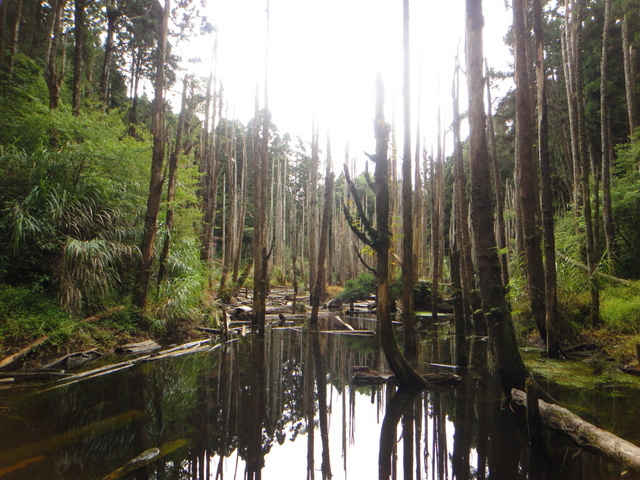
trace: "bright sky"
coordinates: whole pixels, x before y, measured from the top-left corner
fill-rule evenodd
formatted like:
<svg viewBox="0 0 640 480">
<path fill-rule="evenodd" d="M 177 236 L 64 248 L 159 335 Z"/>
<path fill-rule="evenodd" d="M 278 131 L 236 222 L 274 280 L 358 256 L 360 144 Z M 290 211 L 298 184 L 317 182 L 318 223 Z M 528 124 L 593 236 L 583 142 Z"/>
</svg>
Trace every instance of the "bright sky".
<svg viewBox="0 0 640 480">
<path fill-rule="evenodd" d="M 327 132 L 331 136 L 334 164 L 342 162 L 345 142 L 349 139 L 351 155 L 361 156 L 364 149 L 372 154 L 375 145 L 372 127 L 375 74 L 382 71 L 385 84 L 387 121 L 397 123 L 397 140 L 401 143 L 402 21 L 402 0 L 270 0 L 269 73 L 269 105 L 273 120 L 281 133 L 288 132 L 306 140 L 310 138 L 312 119 L 317 118 L 321 132 L 321 145 L 325 145 Z M 464 66 L 464 0 L 433 2 L 411 0 L 412 91 L 412 122 L 417 122 L 419 89 L 422 133 L 428 148 L 436 142 L 436 122 L 438 105 L 442 105 L 444 125 L 451 121 L 451 81 L 454 57 L 458 49 Z M 210 22 L 218 27 L 218 77 L 223 83 L 230 114 L 245 122 L 253 116 L 256 89 L 259 84 L 261 107 L 264 101 L 264 64 L 266 29 L 266 0 L 208 0 L 207 15 Z M 503 0 L 489 0 L 485 2 L 485 52 L 491 66 L 508 69 L 509 53 L 502 40 L 511 21 L 511 11 L 506 9 Z M 208 60 L 213 42 L 211 38 L 187 54 Z M 461 110 L 466 111 L 466 100 L 463 96 Z M 460 89 L 464 95 L 466 88 L 463 84 Z"/>
</svg>

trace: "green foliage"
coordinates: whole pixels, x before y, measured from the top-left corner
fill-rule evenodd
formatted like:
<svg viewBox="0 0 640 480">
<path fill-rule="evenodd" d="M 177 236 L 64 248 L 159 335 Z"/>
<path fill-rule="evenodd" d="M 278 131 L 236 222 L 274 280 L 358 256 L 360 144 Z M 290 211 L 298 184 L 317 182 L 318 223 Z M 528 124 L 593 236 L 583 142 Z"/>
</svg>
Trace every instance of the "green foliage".
<svg viewBox="0 0 640 480">
<path fill-rule="evenodd" d="M 0 220 L 0 244 L 4 253 L 0 258 L 0 280 L 16 284 L 39 284 L 57 291 L 61 301 L 70 312 L 82 314 L 97 307 L 105 296 L 120 282 L 123 267 L 136 256 L 139 235 L 138 218 L 144 206 L 149 144 L 135 141 L 124 135 L 124 126 L 117 116 L 98 114 L 76 117 L 62 111 L 48 113 L 36 112 L 15 119 L 16 126 L 3 125 L 3 135 L 11 136 L 11 128 L 15 128 L 12 145 L 0 147 L 0 211 L 4 212 Z"/>
<path fill-rule="evenodd" d="M 191 322 L 199 318 L 203 312 L 200 302 L 202 298 L 206 281 L 205 272 L 199 258 L 199 251 L 195 236 L 176 241 L 168 266 L 168 279 L 160 285 L 158 292 L 156 316 L 161 321 L 155 328 L 161 328 L 161 323 L 168 329 L 174 329 L 184 322 Z"/>
<path fill-rule="evenodd" d="M 607 288 L 603 293 L 601 300 L 601 317 L 606 327 L 611 333 L 622 334 L 636 334 L 640 333 L 640 285 L 635 284 L 631 287 L 619 286 Z"/>
<path fill-rule="evenodd" d="M 375 291 L 375 279 L 372 273 L 368 272 L 361 273 L 361 275 L 354 279 L 346 280 L 344 289 L 336 297 L 336 299 L 344 303 L 350 303 L 355 301 L 368 299 Z"/>
<path fill-rule="evenodd" d="M 60 328 L 68 329 L 72 322 L 70 316 L 62 309 L 57 301 L 42 291 L 30 289 L 26 287 L 13 287 L 6 285 L 0 285 L 0 339 L 20 342 L 24 339 L 35 339 L 36 337 L 49 334 Z"/>
</svg>

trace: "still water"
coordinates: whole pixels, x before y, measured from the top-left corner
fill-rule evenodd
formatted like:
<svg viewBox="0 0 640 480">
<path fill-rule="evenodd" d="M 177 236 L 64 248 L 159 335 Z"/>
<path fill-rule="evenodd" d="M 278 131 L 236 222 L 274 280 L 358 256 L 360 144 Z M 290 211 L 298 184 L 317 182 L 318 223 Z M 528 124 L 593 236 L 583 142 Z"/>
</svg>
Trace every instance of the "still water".
<svg viewBox="0 0 640 480">
<path fill-rule="evenodd" d="M 386 366 L 376 338 L 294 329 L 268 329 L 264 339 L 247 336 L 212 350 L 141 364 L 118 372 L 66 386 L 51 383 L 28 389 L 0 389 L 0 478 L 9 480 L 92 479 L 340 479 L 614 479 L 627 478 L 619 468 L 551 436 L 550 458 L 530 451 L 520 418 L 501 405 L 500 392 L 487 365 L 492 363 L 485 340 L 476 340 L 470 346 L 472 363 L 458 387 L 429 389 L 421 392 L 404 392 L 390 386 L 355 386 L 350 383 L 353 366 L 365 365 L 385 371 Z M 640 440 L 637 398 L 626 391 L 608 395 L 556 390 L 554 394 L 572 402 L 582 416 L 636 443 Z M 439 331 L 420 341 L 419 367 L 424 373 L 441 369 L 430 364 L 453 364 L 453 347 L 446 332 Z M 126 464 L 144 452 L 152 452 L 153 460 L 134 469 Z"/>
</svg>

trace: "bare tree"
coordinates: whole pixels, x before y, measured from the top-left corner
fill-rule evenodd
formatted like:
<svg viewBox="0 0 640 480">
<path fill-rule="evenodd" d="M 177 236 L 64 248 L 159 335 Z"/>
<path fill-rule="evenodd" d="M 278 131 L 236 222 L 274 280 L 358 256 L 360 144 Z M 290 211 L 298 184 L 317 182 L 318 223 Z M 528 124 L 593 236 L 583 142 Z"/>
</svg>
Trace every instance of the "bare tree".
<svg viewBox="0 0 640 480">
<path fill-rule="evenodd" d="M 488 323 L 491 341 L 504 394 L 508 397 L 513 387 L 523 389 L 528 373 L 518 350 L 510 310 L 505 298 L 505 289 L 502 283 L 493 225 L 494 221 L 491 205 L 491 185 L 485 180 L 490 177 L 484 105 L 483 52 L 482 30 L 484 22 L 482 12 L 482 0 L 466 0 L 466 43 L 470 133 L 469 140 L 471 171 L 471 217 L 482 307 Z"/>
<path fill-rule="evenodd" d="M 383 108 L 384 102 L 384 94 L 381 75 L 378 75 L 376 86 L 376 102 L 374 124 L 374 130 L 376 141 L 376 153 L 368 156 L 375 163 L 374 184 L 376 199 L 376 224 L 375 228 L 367 217 L 355 186 L 350 178 L 348 169 L 345 164 L 345 177 L 349 186 L 358 214 L 362 229 L 357 227 L 348 208 L 344 208 L 345 214 L 354 234 L 363 242 L 368 245 L 376 252 L 377 264 L 375 271 L 377 286 L 377 312 L 380 329 L 381 342 L 388 364 L 401 386 L 425 386 L 426 382 L 401 353 L 398 347 L 391 319 L 391 301 L 389 289 L 389 264 L 390 232 L 389 217 L 390 213 L 389 204 L 389 172 L 388 149 L 390 126 L 385 121 Z"/>
<path fill-rule="evenodd" d="M 413 216 L 413 190 L 411 169 L 412 163 L 411 140 L 410 61 L 409 0 L 403 0 L 403 55 L 404 59 L 403 76 L 403 132 L 404 136 L 403 147 L 402 174 L 402 230 L 403 236 L 402 245 L 402 319 L 404 330 L 404 346 L 405 352 L 416 352 L 416 339 L 414 311 L 414 298 L 415 272 L 413 246 L 414 233 Z"/>
</svg>

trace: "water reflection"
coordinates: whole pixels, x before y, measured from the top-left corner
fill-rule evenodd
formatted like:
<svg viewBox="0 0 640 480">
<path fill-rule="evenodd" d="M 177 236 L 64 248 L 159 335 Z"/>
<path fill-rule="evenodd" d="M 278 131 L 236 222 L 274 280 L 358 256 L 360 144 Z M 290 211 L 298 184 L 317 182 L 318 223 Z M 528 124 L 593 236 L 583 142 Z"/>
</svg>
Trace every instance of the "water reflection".
<svg viewBox="0 0 640 480">
<path fill-rule="evenodd" d="M 351 336 L 323 333 L 330 325 L 320 323 L 319 330 L 271 329 L 263 339 L 249 336 L 212 351 L 140 365 L 135 368 L 61 388 L 26 392 L 0 390 L 0 479 L 102 479 L 106 478 L 175 480 L 304 478 L 311 479 L 381 478 L 386 479 L 612 479 L 623 478 L 619 469 L 552 437 L 551 459 L 528 448 L 525 428 L 512 413 L 501 409 L 499 385 L 492 380 L 490 355 L 485 340 L 470 341 L 470 365 L 458 388 L 406 391 L 390 386 L 352 386 L 349 381 L 354 364 L 385 370 L 375 337 Z M 455 364 L 455 346 L 446 331 L 436 331 L 421 344 L 420 369 L 434 369 L 427 364 Z M 148 463 L 128 463 L 148 450 L 158 455 Z"/>
</svg>

